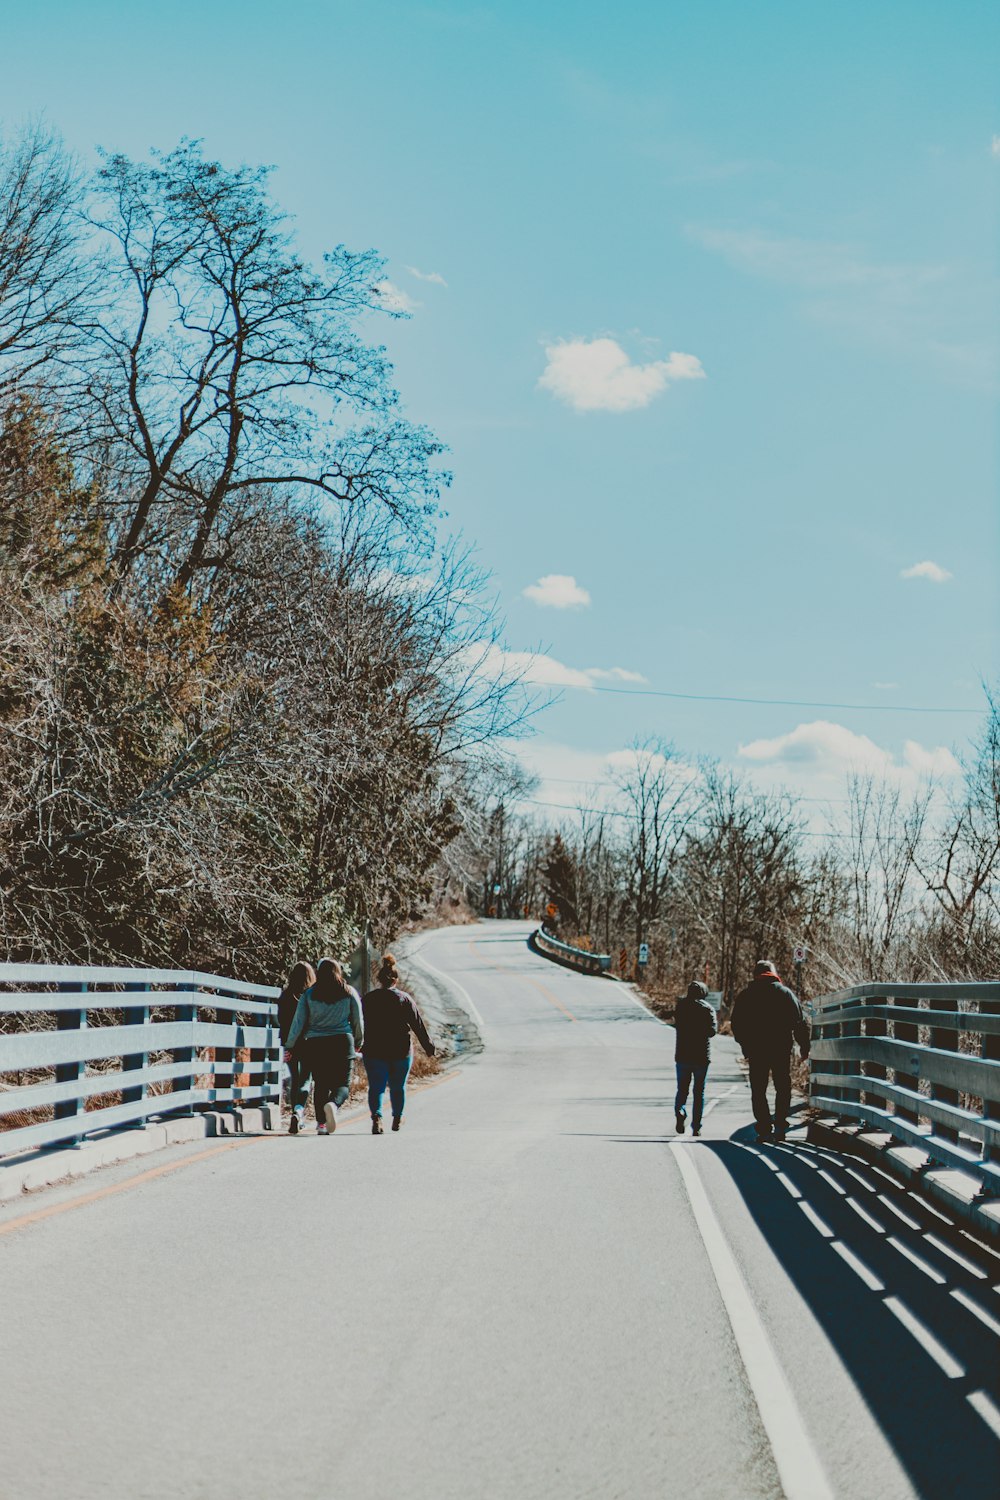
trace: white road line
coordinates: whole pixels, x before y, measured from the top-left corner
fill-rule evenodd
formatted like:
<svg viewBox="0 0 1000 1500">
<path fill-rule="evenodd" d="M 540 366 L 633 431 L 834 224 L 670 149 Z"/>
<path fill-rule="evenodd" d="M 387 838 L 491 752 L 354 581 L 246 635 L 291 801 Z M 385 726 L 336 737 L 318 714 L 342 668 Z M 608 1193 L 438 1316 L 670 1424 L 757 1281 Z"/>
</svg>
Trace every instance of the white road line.
<svg viewBox="0 0 1000 1500">
<path fill-rule="evenodd" d="M 816 1229 L 827 1239 L 833 1239 L 834 1235 L 833 1231 L 806 1201 L 800 1201 L 798 1205 Z"/>
<path fill-rule="evenodd" d="M 799 1409 L 735 1259 L 724 1236 L 692 1157 L 693 1149 L 679 1144 L 672 1148 L 711 1265 L 775 1459 L 786 1500 L 833 1500 L 833 1494 L 807 1431 Z"/>
<path fill-rule="evenodd" d="M 969 1394 L 967 1400 L 980 1417 L 986 1422 L 996 1436 L 1000 1439 L 1000 1411 L 989 1395 L 984 1391 L 980 1390 Z"/>
<path fill-rule="evenodd" d="M 889 1236 L 887 1243 L 906 1258 L 917 1268 L 937 1284 L 942 1285 L 946 1284 L 947 1278 L 940 1273 L 894 1236 Z"/>
<path fill-rule="evenodd" d="M 968 1273 L 981 1280 L 987 1280 L 987 1273 L 972 1261 L 956 1250 L 945 1241 L 928 1231 L 923 1237 L 940 1252 L 949 1257 L 964 1268 Z"/>
<path fill-rule="evenodd" d="M 742 1084 L 735 1084 L 728 1089 L 723 1093 L 711 1099 L 704 1109 L 703 1118 L 709 1114 L 717 1105 L 726 1099 L 743 1086 Z"/>
<path fill-rule="evenodd" d="M 777 1174 L 777 1180 L 795 1200 L 801 1200 L 803 1195 L 796 1185 L 783 1173 L 779 1171 Z"/>
<path fill-rule="evenodd" d="M 889 1296 L 884 1299 L 883 1305 L 889 1309 L 935 1361 L 948 1378 L 954 1379 L 964 1377 L 965 1369 L 953 1357 L 917 1317 L 897 1297 Z"/>
<path fill-rule="evenodd" d="M 995 1335 L 1000 1336 L 1000 1323 L 989 1314 L 976 1300 L 969 1296 L 962 1289 L 952 1289 L 950 1295 L 961 1304 L 986 1326 L 992 1330 Z"/>
<path fill-rule="evenodd" d="M 850 1208 L 865 1222 L 876 1232 L 884 1235 L 886 1231 L 885 1227 L 873 1216 L 869 1214 L 865 1208 L 854 1198 L 847 1197 L 845 1201 Z"/>
<path fill-rule="evenodd" d="M 920 1232 L 921 1227 L 920 1223 L 913 1219 L 895 1204 L 885 1194 L 878 1194 L 879 1201 L 891 1212 L 912 1230 Z"/>
<path fill-rule="evenodd" d="M 464 986 L 452 976 L 441 970 L 419 952 L 412 956 L 411 961 L 418 965 L 422 965 L 455 989 L 463 996 L 468 1010 L 480 1032 L 481 1037 L 485 1042 L 486 1028 L 481 1013 Z"/>
<path fill-rule="evenodd" d="M 857 1275 L 861 1278 L 867 1287 L 876 1292 L 884 1292 L 885 1286 L 866 1265 L 841 1241 L 835 1240 L 831 1242 L 831 1246 Z"/>
</svg>

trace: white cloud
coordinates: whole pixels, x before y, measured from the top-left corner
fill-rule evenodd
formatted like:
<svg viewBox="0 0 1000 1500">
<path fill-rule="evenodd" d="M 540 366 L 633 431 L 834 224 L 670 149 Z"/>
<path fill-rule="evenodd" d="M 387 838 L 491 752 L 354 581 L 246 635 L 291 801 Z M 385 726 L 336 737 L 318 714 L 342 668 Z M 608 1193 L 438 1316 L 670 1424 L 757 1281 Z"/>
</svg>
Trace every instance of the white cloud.
<svg viewBox="0 0 1000 1500">
<path fill-rule="evenodd" d="M 567 665 L 546 653 L 530 651 L 510 651 L 495 644 L 481 650 L 473 648 L 461 654 L 459 661 L 464 670 L 487 676 L 502 676 L 520 681 L 528 685 L 557 689 L 570 688 L 592 690 L 598 680 L 645 681 L 640 675 L 619 667 L 578 669 Z"/>
<path fill-rule="evenodd" d="M 900 685 L 896 682 L 892 682 L 876 681 L 871 684 L 874 689 L 884 691 L 897 691 Z"/>
<path fill-rule="evenodd" d="M 379 304 L 386 311 L 399 314 L 410 314 L 421 305 L 404 291 L 389 280 L 383 280 L 375 285 L 373 289 Z"/>
<path fill-rule="evenodd" d="M 591 668 L 585 669 L 588 676 L 595 682 L 605 681 L 612 682 L 621 682 L 637 684 L 646 684 L 649 680 L 641 673 L 615 666 L 609 669 Z"/>
<path fill-rule="evenodd" d="M 436 272 L 426 273 L 413 266 L 406 266 L 406 269 L 412 276 L 421 281 L 443 287 L 447 287 L 448 283 L 442 275 Z"/>
<path fill-rule="evenodd" d="M 563 340 L 546 346 L 547 365 L 537 385 L 577 411 L 601 410 L 619 412 L 645 407 L 673 381 L 704 378 L 705 372 L 696 356 L 673 351 L 666 359 L 635 365 L 614 338 L 604 337 L 590 340 L 582 338 Z"/>
<path fill-rule="evenodd" d="M 588 591 L 579 585 L 574 577 L 569 575 L 551 574 L 540 577 L 536 583 L 526 586 L 522 595 L 539 606 L 560 609 L 576 608 L 588 606 L 591 602 L 591 597 Z"/>
<path fill-rule="evenodd" d="M 788 733 L 769 739 L 760 739 L 738 747 L 739 757 L 757 767 L 778 770 L 798 781 L 831 779 L 842 790 L 844 777 L 853 772 L 874 774 L 907 786 L 927 776 L 946 777 L 959 773 L 960 768 L 952 752 L 945 746 L 928 748 L 912 740 L 905 741 L 900 759 L 865 735 L 857 733 L 840 724 L 820 720 L 800 725 Z"/>
<path fill-rule="evenodd" d="M 995 157 L 1000 157 L 1000 135 L 994 134 L 991 141 L 990 152 Z"/>
<path fill-rule="evenodd" d="M 901 571 L 900 576 L 905 579 L 913 579 L 924 578 L 932 582 L 940 584 L 952 579 L 953 574 L 931 560 L 925 560 Z"/>
</svg>

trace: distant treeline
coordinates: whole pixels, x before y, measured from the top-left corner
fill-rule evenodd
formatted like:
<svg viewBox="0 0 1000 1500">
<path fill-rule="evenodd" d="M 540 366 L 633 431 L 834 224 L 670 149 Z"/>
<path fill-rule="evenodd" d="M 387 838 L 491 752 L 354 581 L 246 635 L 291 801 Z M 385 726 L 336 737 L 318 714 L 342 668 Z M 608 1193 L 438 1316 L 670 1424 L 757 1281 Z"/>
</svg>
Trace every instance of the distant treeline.
<svg viewBox="0 0 1000 1500">
<path fill-rule="evenodd" d="M 613 799 L 565 821 L 557 833 L 497 802 L 489 819 L 481 909 L 504 915 L 549 910 L 549 923 L 566 940 L 608 952 L 633 975 L 641 942 L 650 945 L 644 984 L 667 1004 L 696 977 L 731 1001 L 759 957 L 771 957 L 792 978 L 794 948 L 807 947 L 802 989 L 812 994 L 871 980 L 983 980 L 1000 978 L 1000 713 L 988 693 L 983 724 L 954 784 L 905 792 L 897 781 L 859 774 L 847 778 L 845 815 L 830 829 L 810 829 L 801 805 L 791 796 L 767 794 L 717 765 L 691 763 L 661 741 L 636 744 Z"/>
<path fill-rule="evenodd" d="M 520 689 L 495 671 L 497 624 L 482 575 L 459 544 L 438 541 L 439 499 L 448 479 L 437 440 L 405 417 L 383 349 L 370 341 L 377 319 L 395 316 L 377 255 L 335 246 L 316 269 L 302 261 L 262 170 L 209 162 L 195 142 L 141 164 L 113 154 L 87 179 L 47 133 L 33 128 L 0 150 L 0 920 L 7 959 L 190 965 L 256 978 L 277 975 L 291 957 L 353 944 L 365 917 L 384 938 L 435 898 L 443 851 L 475 823 L 477 806 L 496 773 L 495 746 L 525 710 Z"/>
</svg>

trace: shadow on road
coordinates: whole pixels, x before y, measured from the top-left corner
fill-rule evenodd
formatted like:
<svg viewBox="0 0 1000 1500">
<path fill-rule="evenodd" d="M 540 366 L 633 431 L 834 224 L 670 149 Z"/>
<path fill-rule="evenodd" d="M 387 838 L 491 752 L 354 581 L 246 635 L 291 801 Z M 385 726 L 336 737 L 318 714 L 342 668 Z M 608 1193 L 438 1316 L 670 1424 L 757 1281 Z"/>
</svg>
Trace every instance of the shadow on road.
<svg viewBox="0 0 1000 1500">
<path fill-rule="evenodd" d="M 694 1142 L 684 1149 L 711 1153 L 725 1168 L 772 1251 L 811 1310 L 898 1457 L 918 1494 L 932 1500 L 981 1492 L 995 1480 L 998 1447 L 984 1420 L 969 1406 L 968 1395 L 985 1389 L 997 1400 L 998 1370 L 996 1343 L 988 1328 L 952 1294 L 956 1289 L 989 1311 L 991 1278 L 981 1279 L 926 1243 L 926 1228 L 940 1228 L 914 1207 L 912 1198 L 876 1173 L 857 1171 L 870 1185 L 844 1174 L 841 1193 L 818 1174 L 821 1168 L 837 1181 L 839 1170 L 834 1163 L 801 1147 L 765 1148 L 765 1154 L 802 1195 L 797 1201 L 758 1153 L 741 1142 L 742 1131 L 731 1140 Z M 892 1297 L 924 1326 L 963 1371 L 950 1378 L 885 1303 Z M 870 1289 L 834 1248 L 835 1242 L 849 1248 L 885 1290 Z M 918 1256 L 942 1281 L 936 1282 L 889 1242 L 892 1238 Z M 826 1240 L 799 1205 L 806 1202 L 834 1234 Z M 918 1228 L 909 1229 L 885 1205 L 893 1196 Z M 885 1234 L 869 1226 L 850 1204 L 852 1199 L 884 1226 Z"/>
</svg>

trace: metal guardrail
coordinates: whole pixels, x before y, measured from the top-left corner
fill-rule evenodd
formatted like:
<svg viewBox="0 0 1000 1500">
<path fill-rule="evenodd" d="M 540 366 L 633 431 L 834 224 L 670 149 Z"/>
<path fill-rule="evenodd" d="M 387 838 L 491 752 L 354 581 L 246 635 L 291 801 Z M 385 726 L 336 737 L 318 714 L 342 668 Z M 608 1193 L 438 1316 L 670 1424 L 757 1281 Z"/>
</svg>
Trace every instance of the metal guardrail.
<svg viewBox="0 0 1000 1500">
<path fill-rule="evenodd" d="M 972 984 L 862 985 L 814 1000 L 810 1079 L 810 1103 L 824 1111 L 889 1133 L 897 1143 L 919 1147 L 930 1165 L 960 1168 L 978 1178 L 983 1195 L 1000 1194 L 1000 983 Z"/>
<path fill-rule="evenodd" d="M 543 954 L 580 972 L 591 974 L 607 972 L 612 967 L 612 956 L 607 954 L 598 954 L 566 944 L 547 932 L 542 925 L 532 935 L 532 940 L 537 950 Z"/>
<path fill-rule="evenodd" d="M 276 1005 L 277 989 L 190 971 L 0 964 L 0 1117 L 52 1107 L 52 1116 L 0 1132 L 0 1155 L 43 1146 L 75 1144 L 96 1131 L 227 1103 L 280 1103 L 280 1048 Z M 209 1009 L 215 1019 L 202 1018 Z"/>
</svg>

